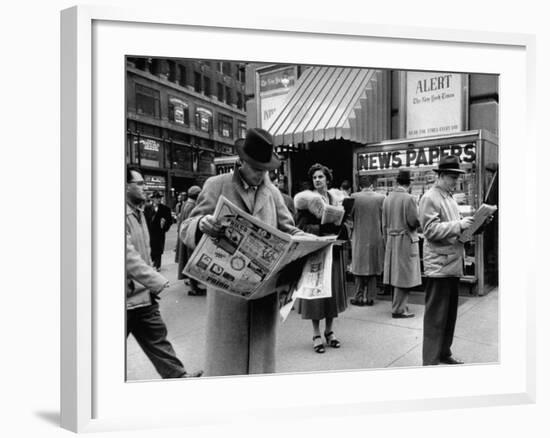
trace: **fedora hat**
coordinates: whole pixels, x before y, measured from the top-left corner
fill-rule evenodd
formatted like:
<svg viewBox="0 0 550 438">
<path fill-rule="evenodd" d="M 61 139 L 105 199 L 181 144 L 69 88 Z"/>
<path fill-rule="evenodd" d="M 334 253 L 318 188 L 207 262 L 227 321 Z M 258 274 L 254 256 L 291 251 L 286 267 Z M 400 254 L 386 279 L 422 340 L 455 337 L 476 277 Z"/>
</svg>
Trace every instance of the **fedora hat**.
<svg viewBox="0 0 550 438">
<path fill-rule="evenodd" d="M 460 169 L 460 163 L 459 158 L 455 155 L 446 155 L 439 161 L 438 168 L 433 170 L 438 173 L 443 172 L 455 173 L 459 173 L 463 174 L 466 173 L 464 170 Z"/>
<path fill-rule="evenodd" d="M 238 139 L 235 143 L 236 151 L 241 160 L 248 162 L 252 166 L 259 169 L 268 170 L 277 169 L 280 165 L 280 161 L 273 149 L 273 141 L 269 132 L 259 128 L 253 128 L 248 130 L 244 139 Z"/>
<path fill-rule="evenodd" d="M 396 180 L 398 184 L 403 185 L 409 185 L 411 181 L 410 171 L 401 169 L 398 174 Z"/>
</svg>

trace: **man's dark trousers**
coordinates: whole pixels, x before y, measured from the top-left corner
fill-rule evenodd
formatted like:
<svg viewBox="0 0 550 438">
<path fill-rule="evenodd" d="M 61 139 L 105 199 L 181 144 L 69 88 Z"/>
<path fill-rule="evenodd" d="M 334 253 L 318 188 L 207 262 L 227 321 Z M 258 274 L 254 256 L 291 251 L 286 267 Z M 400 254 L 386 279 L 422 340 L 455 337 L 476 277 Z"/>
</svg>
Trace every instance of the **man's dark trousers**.
<svg viewBox="0 0 550 438">
<path fill-rule="evenodd" d="M 177 358 L 174 350 L 171 344 L 167 339 L 167 328 L 161 317 L 158 304 L 157 302 L 148 306 L 127 310 L 127 336 L 131 333 L 152 363 L 162 378 L 178 378 L 185 374 L 185 369 L 181 361 Z"/>
<path fill-rule="evenodd" d="M 425 293 L 425 306 L 423 336 L 423 365 L 435 365 L 439 364 L 441 359 L 447 358 L 451 356 L 451 345 L 453 341 L 455 327 L 457 315 L 458 301 L 459 277 L 427 277 Z"/>
</svg>

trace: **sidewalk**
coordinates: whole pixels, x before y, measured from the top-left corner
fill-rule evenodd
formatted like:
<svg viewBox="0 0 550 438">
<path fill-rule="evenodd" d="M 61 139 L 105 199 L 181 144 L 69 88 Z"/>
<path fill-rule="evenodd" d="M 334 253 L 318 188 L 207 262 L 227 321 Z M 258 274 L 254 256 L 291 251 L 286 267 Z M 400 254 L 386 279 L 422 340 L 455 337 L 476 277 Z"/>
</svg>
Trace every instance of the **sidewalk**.
<svg viewBox="0 0 550 438">
<path fill-rule="evenodd" d="M 339 349 L 326 348 L 326 354 L 313 353 L 311 322 L 292 311 L 285 322 L 279 326 L 276 370 L 283 373 L 294 372 L 421 366 L 423 303 L 423 292 L 412 292 L 410 299 L 409 310 L 417 315 L 413 319 L 392 319 L 390 297 L 380 297 L 372 307 L 349 306 L 335 321 L 333 329 L 343 346 Z M 177 280 L 174 258 L 175 230 L 169 230 L 161 273 L 169 279 L 172 286 L 162 293 L 160 304 L 162 316 L 168 328 L 169 339 L 188 370 L 192 371 L 204 368 L 204 354 L 206 311 L 206 297 L 187 296 L 188 289 L 184 282 Z M 460 297 L 457 322 L 452 352 L 466 363 L 498 362 L 498 289 L 482 297 Z M 128 380 L 142 380 L 159 379 L 158 375 L 131 335 L 127 341 L 128 355 Z M 353 293 L 353 286 L 349 283 L 348 295 Z"/>
</svg>

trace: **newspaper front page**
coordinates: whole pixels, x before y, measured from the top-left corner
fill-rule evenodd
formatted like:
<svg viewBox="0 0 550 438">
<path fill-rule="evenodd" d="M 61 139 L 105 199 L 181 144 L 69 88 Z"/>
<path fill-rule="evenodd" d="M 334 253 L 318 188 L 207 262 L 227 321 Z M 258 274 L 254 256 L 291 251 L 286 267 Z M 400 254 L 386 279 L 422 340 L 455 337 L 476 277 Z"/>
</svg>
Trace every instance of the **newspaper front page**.
<svg viewBox="0 0 550 438">
<path fill-rule="evenodd" d="M 497 207 L 483 203 L 477 210 L 474 214 L 472 223 L 469 228 L 463 231 L 459 237 L 459 241 L 463 243 L 467 242 L 472 239 L 475 233 L 485 222 L 489 216 L 493 215 L 496 211 Z"/>
<path fill-rule="evenodd" d="M 275 292 L 282 292 L 285 300 L 289 298 L 297 287 L 300 280 L 304 291 L 309 291 L 310 298 L 323 298 L 323 293 L 311 291 L 321 289 L 330 297 L 330 280 L 331 270 L 326 268 L 326 263 L 315 264 L 314 269 L 321 270 L 303 280 L 305 269 L 313 269 L 312 262 L 306 261 L 305 257 L 313 253 L 316 261 L 319 257 L 315 252 L 325 248 L 330 248 L 336 236 L 321 237 L 307 234 L 292 236 L 262 222 L 239 208 L 222 196 L 218 202 L 214 215 L 224 226 L 223 236 L 215 239 L 206 235 L 202 237 L 184 269 L 184 274 L 208 286 L 232 295 L 238 296 L 244 299 L 256 299 Z M 321 283 L 326 280 L 328 274 L 328 283 Z"/>
</svg>

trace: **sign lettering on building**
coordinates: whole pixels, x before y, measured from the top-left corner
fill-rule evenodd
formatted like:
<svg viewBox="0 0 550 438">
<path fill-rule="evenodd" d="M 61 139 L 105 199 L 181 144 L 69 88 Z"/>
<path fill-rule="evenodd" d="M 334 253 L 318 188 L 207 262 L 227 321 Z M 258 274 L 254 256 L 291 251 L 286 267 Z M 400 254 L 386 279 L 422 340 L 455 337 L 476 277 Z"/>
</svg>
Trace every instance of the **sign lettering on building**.
<svg viewBox="0 0 550 438">
<path fill-rule="evenodd" d="M 156 140 L 144 138 L 140 138 L 139 142 L 141 165 L 145 166 L 154 167 L 160 167 L 160 143 Z M 137 138 L 134 141 L 135 146 L 137 143 Z"/>
<path fill-rule="evenodd" d="M 259 72 L 257 78 L 259 85 L 259 98 L 260 126 L 265 129 L 269 128 L 282 105 L 287 95 L 293 88 L 297 80 L 297 66 L 288 66 L 272 70 Z"/>
<path fill-rule="evenodd" d="M 465 130 L 465 114 L 464 109 L 466 104 L 464 90 L 467 79 L 466 75 L 458 74 L 431 72 L 407 72 L 406 91 L 406 138 L 412 138 L 448 134 Z"/>
<path fill-rule="evenodd" d="M 144 174 L 144 190 L 149 191 L 153 191 L 157 190 L 163 192 L 165 191 L 166 187 L 166 182 L 165 177 L 161 176 L 154 175 L 150 175 Z"/>
<path fill-rule="evenodd" d="M 359 173 L 370 172 L 374 173 L 387 170 L 398 170 L 401 168 L 410 168 L 414 169 L 425 168 L 432 168 L 437 166 L 441 157 L 449 155 L 456 155 L 462 164 L 474 163 L 476 158 L 476 153 L 475 144 L 453 144 L 453 145 L 421 147 L 408 148 L 404 150 L 382 152 L 362 153 L 357 155 L 357 169 Z"/>
<path fill-rule="evenodd" d="M 172 105 L 174 113 L 174 122 L 180 124 L 185 124 L 186 122 L 185 117 L 185 113 L 189 107 L 187 103 L 179 99 L 175 98 L 170 98 L 170 104 Z"/>
<path fill-rule="evenodd" d="M 201 130 L 206 132 L 210 132 L 210 126 L 212 119 L 212 111 L 202 107 L 197 107 L 196 111 L 196 115 L 198 119 L 197 122 L 197 127 Z"/>
</svg>

